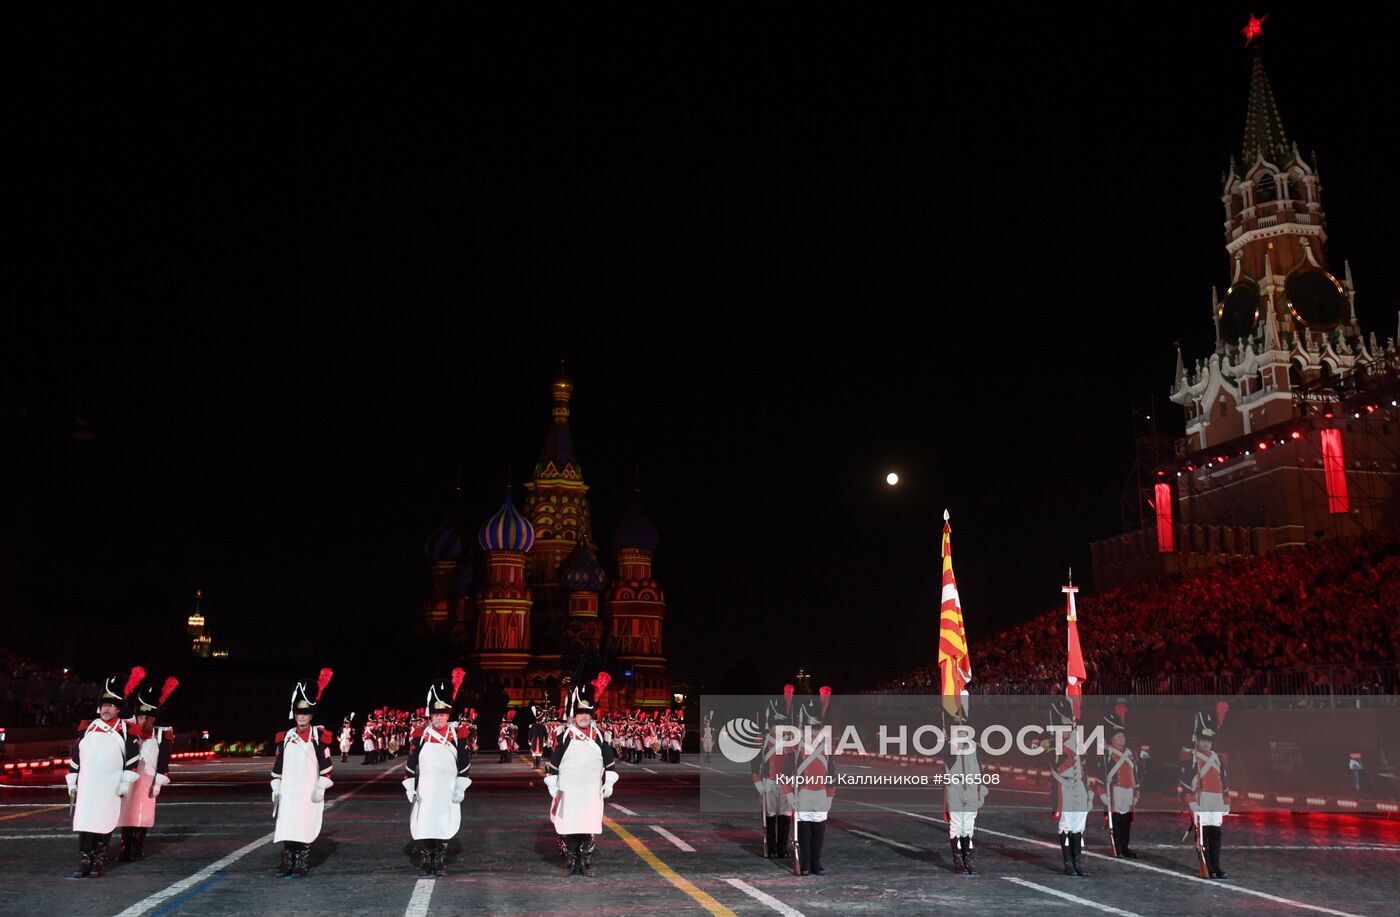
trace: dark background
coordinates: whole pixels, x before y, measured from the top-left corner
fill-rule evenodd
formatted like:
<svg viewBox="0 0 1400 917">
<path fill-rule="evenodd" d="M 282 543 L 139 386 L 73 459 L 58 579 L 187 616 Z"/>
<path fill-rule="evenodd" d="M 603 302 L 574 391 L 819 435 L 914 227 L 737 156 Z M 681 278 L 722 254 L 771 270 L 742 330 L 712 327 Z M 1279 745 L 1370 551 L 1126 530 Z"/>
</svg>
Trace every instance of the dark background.
<svg viewBox="0 0 1400 917">
<path fill-rule="evenodd" d="M 1122 530 L 1120 499 L 1132 460 L 1132 414 L 1169 389 L 1177 339 L 1192 359 L 1210 348 L 1209 286 L 1228 284 L 1220 179 L 1241 144 L 1250 60 L 1239 32 L 1251 9 L 1231 3 L 1214 8 L 1000 9 L 908 21 L 608 20 L 514 23 L 371 19 L 308 24 L 75 22 L 16 36 L 7 97 L 9 245 L 0 422 L 5 510 L 0 575 L 4 646 L 93 675 L 139 661 L 157 673 L 185 666 L 184 618 L 199 587 L 216 641 L 244 669 L 274 676 L 332 665 L 347 704 L 414 704 L 432 674 L 415 665 L 414 631 L 428 585 L 422 541 L 443 518 L 460 463 L 468 517 L 484 520 L 501 502 L 509 463 L 519 494 L 549 427 L 549 383 L 562 356 L 575 383 L 573 431 L 604 550 L 639 467 L 644 502 L 662 534 L 655 568 L 669 599 L 666 636 L 673 677 L 714 690 L 772 690 L 802 665 L 838 690 L 856 690 L 934 657 L 941 509 L 953 511 L 955 558 L 973 652 L 1000 629 L 1056 604 L 1067 565 L 1088 582 L 1088 542 Z M 1319 157 L 1334 273 L 1353 262 L 1362 327 L 1386 341 L 1397 325 L 1394 41 L 1365 9 L 1275 8 L 1265 26 L 1264 57 L 1290 135 Z"/>
</svg>

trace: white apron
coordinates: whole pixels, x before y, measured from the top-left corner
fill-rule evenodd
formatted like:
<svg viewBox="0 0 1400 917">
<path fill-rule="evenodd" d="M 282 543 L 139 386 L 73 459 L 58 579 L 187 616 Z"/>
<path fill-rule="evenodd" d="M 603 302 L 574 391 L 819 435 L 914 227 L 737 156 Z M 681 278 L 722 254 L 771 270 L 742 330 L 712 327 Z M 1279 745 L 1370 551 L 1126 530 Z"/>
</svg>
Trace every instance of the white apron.
<svg viewBox="0 0 1400 917">
<path fill-rule="evenodd" d="M 79 744 L 79 756 L 80 766 L 77 784 L 77 798 L 73 815 L 73 831 L 108 835 L 116 828 L 119 818 L 122 800 L 116 793 L 125 765 L 126 741 L 122 733 L 103 724 L 101 720 L 93 720 Z"/>
<path fill-rule="evenodd" d="M 557 834 L 602 834 L 603 799 L 602 794 L 604 769 L 601 750 L 591 736 L 573 732 L 558 769 L 558 795 L 553 799 L 550 814 Z"/>
<path fill-rule="evenodd" d="M 121 802 L 119 826 L 148 828 L 154 826 L 157 797 L 150 795 L 155 778 L 160 744 L 164 738 L 165 728 L 157 728 L 152 738 L 142 740 L 140 759 L 136 767 L 137 779 Z"/>
<path fill-rule="evenodd" d="M 342 755 L 347 755 L 351 752 L 352 742 L 351 733 L 349 729 L 344 729 L 340 736 L 339 745 Z"/>
<path fill-rule="evenodd" d="M 289 730 L 284 742 L 282 780 L 274 838 L 274 843 L 289 841 L 308 844 L 314 842 L 320 833 L 325 802 L 313 802 L 312 797 L 319 776 L 320 764 L 315 743 L 302 741 L 294 729 Z"/>
<path fill-rule="evenodd" d="M 457 835 L 461 818 L 460 805 L 452 802 L 459 766 L 455 746 L 429 740 L 430 729 L 426 731 L 418 755 L 417 782 L 417 800 L 413 805 L 410 820 L 411 835 L 414 840 L 449 840 Z"/>
</svg>

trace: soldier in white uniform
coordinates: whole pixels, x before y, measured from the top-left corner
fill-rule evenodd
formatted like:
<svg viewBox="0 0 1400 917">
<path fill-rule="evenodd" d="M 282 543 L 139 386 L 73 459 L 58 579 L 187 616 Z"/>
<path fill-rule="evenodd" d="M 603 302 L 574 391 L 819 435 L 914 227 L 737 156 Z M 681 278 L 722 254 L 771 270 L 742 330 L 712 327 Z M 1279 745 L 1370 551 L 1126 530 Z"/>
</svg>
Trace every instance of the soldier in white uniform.
<svg viewBox="0 0 1400 917">
<path fill-rule="evenodd" d="M 791 755 L 793 782 L 783 786 L 795 817 L 799 875 L 823 876 L 826 872 L 821 860 L 824 844 L 826 822 L 836 791 L 836 767 L 830 735 L 821 731 L 827 719 L 831 688 L 821 687 L 818 698 L 805 697 L 797 708 L 797 726 L 801 731 L 801 736 Z"/>
<path fill-rule="evenodd" d="M 1184 749 L 1179 781 L 1179 791 L 1191 812 L 1196 833 L 1202 878 L 1229 879 L 1220 864 L 1223 817 L 1230 811 L 1226 800 L 1228 789 L 1225 761 L 1213 747 L 1228 707 L 1222 702 L 1215 711 L 1200 711 L 1193 720 L 1193 743 L 1191 748 Z"/>
<path fill-rule="evenodd" d="M 1072 731 L 1066 734 L 1062 747 L 1057 753 L 1052 770 L 1053 785 L 1056 791 L 1056 809 L 1065 876 L 1084 877 L 1088 875 L 1081 862 L 1084 834 L 1090 802 L 1083 756 L 1079 751 Z M 1051 703 L 1050 716 L 1052 725 L 1072 726 L 1076 723 L 1069 698 L 1058 698 Z"/>
<path fill-rule="evenodd" d="M 429 722 L 416 726 L 409 737 L 405 779 L 402 784 L 413 807 L 410 816 L 411 837 L 420 844 L 420 877 L 445 875 L 448 842 L 458 834 L 461 818 L 460 805 L 471 782 L 468 776 L 471 754 L 468 744 L 468 727 L 450 722 L 457 689 L 444 682 L 437 682 L 429 688 L 425 707 Z M 454 671 L 456 686 L 461 684 Z"/>
<path fill-rule="evenodd" d="M 122 837 L 122 848 L 119 859 L 124 862 L 144 860 L 146 833 L 154 823 L 157 800 L 164 786 L 171 782 L 168 775 L 173 737 L 169 727 L 158 726 L 156 722 L 160 709 L 179 683 L 177 678 L 169 677 L 159 690 L 153 683 L 144 683 L 136 689 L 135 715 L 128 725 L 129 730 L 140 742 L 140 760 L 136 770 L 139 777 L 123 800 L 119 821 Z"/>
<path fill-rule="evenodd" d="M 1139 856 L 1129 846 L 1134 810 L 1140 796 L 1138 767 L 1132 749 L 1127 746 L 1126 728 L 1121 715 L 1116 711 L 1104 715 L 1104 722 L 1110 741 L 1104 748 L 1101 776 L 1105 789 L 1100 797 L 1104 805 L 1114 856 L 1134 859 Z"/>
<path fill-rule="evenodd" d="M 779 754 L 776 743 L 778 727 L 792 725 L 792 707 L 795 685 L 789 684 L 784 686 L 784 699 L 770 699 L 767 708 L 759 712 L 764 734 L 764 740 L 760 753 L 752 761 L 752 782 L 760 797 L 765 833 L 764 854 L 770 859 L 782 859 L 791 855 L 790 839 L 791 811 L 789 797 L 780 791 L 778 777 L 787 773 L 791 750 L 787 748 Z"/>
<path fill-rule="evenodd" d="M 976 817 L 990 791 L 982 779 L 981 766 L 975 748 L 971 752 L 958 755 L 949 754 L 945 764 L 945 818 L 948 822 L 951 851 L 954 871 L 965 876 L 977 876 L 974 866 L 974 841 Z M 967 719 L 961 712 L 953 716 L 954 724 L 967 724 Z"/>
<path fill-rule="evenodd" d="M 348 756 L 353 746 L 353 739 L 354 735 L 353 720 L 355 715 L 352 711 L 343 721 L 342 728 L 339 735 L 339 746 L 341 753 L 341 763 L 346 763 L 348 760 Z"/>
<path fill-rule="evenodd" d="M 606 673 L 602 673 L 590 684 L 577 684 L 570 695 L 569 710 L 570 721 L 547 762 L 545 784 L 552 798 L 550 816 L 557 834 L 564 839 L 564 853 L 570 876 L 592 877 L 593 873 L 594 837 L 602 832 L 603 800 L 611 795 L 618 776 L 614 769 L 615 755 L 592 718 L 597 702 L 610 680 Z"/>
<path fill-rule="evenodd" d="M 312 724 L 315 708 L 332 676 L 331 669 L 322 669 L 315 686 L 315 698 L 311 696 L 308 681 L 298 682 L 293 688 L 290 715 L 295 727 L 276 736 L 277 755 L 272 772 L 271 786 L 275 820 L 274 843 L 284 844 L 277 876 L 303 878 L 308 872 L 309 847 L 320 834 L 325 801 L 324 792 L 333 785 L 330 776 L 333 767 L 331 748 L 333 737 L 329 731 Z"/>
<path fill-rule="evenodd" d="M 135 690 L 146 673 L 138 667 L 128 677 L 118 673 L 107 677 L 99 701 L 98 718 L 81 726 L 82 736 L 73 749 L 66 781 L 72 808 L 73 831 L 79 834 L 80 864 L 73 878 L 102 877 L 105 870 L 105 859 L 111 832 L 118 824 L 122 799 L 137 779 L 136 767 L 141 755 L 140 743 L 120 717 L 120 709 L 125 697 Z"/>
</svg>

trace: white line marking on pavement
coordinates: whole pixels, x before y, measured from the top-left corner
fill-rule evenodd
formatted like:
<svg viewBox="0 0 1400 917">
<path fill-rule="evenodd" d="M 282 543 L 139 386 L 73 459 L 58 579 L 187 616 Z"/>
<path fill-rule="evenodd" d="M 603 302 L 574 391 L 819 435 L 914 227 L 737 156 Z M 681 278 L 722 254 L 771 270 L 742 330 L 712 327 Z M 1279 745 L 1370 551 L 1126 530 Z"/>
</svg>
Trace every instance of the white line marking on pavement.
<svg viewBox="0 0 1400 917">
<path fill-rule="evenodd" d="M 725 878 L 723 881 L 736 888 L 785 917 L 805 917 L 803 913 L 781 902 L 775 898 L 737 878 Z"/>
<path fill-rule="evenodd" d="M 922 848 L 907 844 L 876 834 L 852 828 L 845 829 L 850 833 L 862 836 L 891 846 L 910 851 L 924 853 L 929 851 Z"/>
<path fill-rule="evenodd" d="M 688 766 L 697 769 L 701 769 L 702 766 L 688 762 L 681 762 L 686 766 Z"/>
<path fill-rule="evenodd" d="M 658 772 L 648 767 L 642 766 L 641 769 L 651 774 L 657 774 Z"/>
<path fill-rule="evenodd" d="M 434 889 L 435 879 L 431 878 L 424 878 L 417 881 L 405 912 L 405 917 L 426 917 L 430 900 Z"/>
<path fill-rule="evenodd" d="M 121 911 L 116 917 L 137 917 L 167 900 L 202 882 L 252 852 L 272 841 L 275 831 L 269 833 L 204 868 Z M 325 804 L 325 809 L 329 810 L 352 797 L 385 777 L 395 774 L 397 770 L 386 770 L 367 782 Z"/>
<path fill-rule="evenodd" d="M 1141 917 L 1137 913 L 1106 905 L 1016 877 L 1002 876 L 1004 880 L 1029 888 L 1078 904 L 1090 907 L 1110 914 L 1123 915 L 1123 917 Z"/>
<path fill-rule="evenodd" d="M 1310 911 L 1334 915 L 1338 917 L 1364 917 L 1360 915 L 1306 903 L 1241 886 L 1232 882 L 1224 883 L 1215 880 L 1205 879 L 1193 874 L 1171 870 L 1145 863 L 1139 860 L 1119 859 L 1106 855 L 1083 850 L 1084 855 L 1112 861 L 1128 866 L 1205 885 L 1222 890 L 1240 893 Z M 1023 842 L 1038 846 L 1059 850 L 1059 845 L 1055 843 L 980 827 L 978 830 L 990 835 Z M 856 802 L 860 805 L 882 810 L 938 824 L 947 824 L 946 820 L 871 803 Z"/>
<path fill-rule="evenodd" d="M 696 852 L 694 848 L 686 842 L 667 830 L 657 825 L 651 825 L 651 829 L 663 837 L 671 842 L 681 850 L 685 852 Z"/>
<path fill-rule="evenodd" d="M 610 803 L 615 809 L 629 816 L 637 817 L 637 813 L 617 803 Z"/>
</svg>

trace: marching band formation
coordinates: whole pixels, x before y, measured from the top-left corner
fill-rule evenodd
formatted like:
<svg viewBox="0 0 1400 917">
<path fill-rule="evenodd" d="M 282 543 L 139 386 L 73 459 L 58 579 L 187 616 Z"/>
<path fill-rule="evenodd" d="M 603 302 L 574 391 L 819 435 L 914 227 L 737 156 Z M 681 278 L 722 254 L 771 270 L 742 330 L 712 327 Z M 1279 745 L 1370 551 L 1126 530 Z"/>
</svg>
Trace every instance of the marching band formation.
<svg viewBox="0 0 1400 917">
<path fill-rule="evenodd" d="M 179 683 L 171 677 L 158 687 L 140 667 L 105 679 L 95 719 L 81 724 L 66 779 L 81 861 L 73 878 L 102 877 L 112 831 L 121 828 L 121 861 L 142 861 L 161 792 L 170 782 L 171 730 L 158 724 L 160 710 Z M 591 877 L 604 808 L 617 783 L 616 763 L 653 759 L 678 764 L 686 726 L 669 711 L 616 713 L 594 718 L 610 678 L 604 673 L 573 686 L 564 709 L 533 707 L 525 745 L 550 797 L 549 813 L 568 875 Z M 380 709 L 366 719 L 361 736 L 368 764 L 406 754 L 402 785 L 410 805 L 407 828 L 419 851 L 419 877 L 445 875 L 448 843 L 459 834 L 473 753 L 477 750 L 477 711 L 455 707 L 466 672 L 456 668 L 449 679 L 429 685 L 424 707 L 414 712 Z M 830 688 L 800 698 L 790 684 L 757 714 L 764 740 L 750 768 L 758 798 L 765 857 L 790 861 L 796 876 L 822 876 L 826 822 L 836 796 L 837 766 L 829 733 L 819 732 L 830 716 Z M 345 718 L 338 736 L 312 722 L 333 674 L 326 668 L 316 678 L 297 681 L 291 692 L 290 728 L 278 733 L 271 782 L 275 843 L 282 844 L 277 876 L 299 878 L 309 874 L 309 849 L 320 834 L 336 749 L 345 762 L 354 742 L 353 713 Z M 1101 804 L 1110 851 L 1114 857 L 1137 858 L 1129 845 L 1134 813 L 1141 797 L 1142 761 L 1127 744 L 1126 705 L 1119 703 L 1103 719 L 1109 741 L 1096 763 L 1067 743 L 1054 754 L 1051 786 L 1065 876 L 1085 877 L 1084 838 L 1090 811 Z M 1228 879 L 1221 865 L 1223 815 L 1228 814 L 1225 759 L 1213 748 L 1228 707 L 1223 703 L 1193 716 L 1191 747 L 1182 749 L 1178 791 L 1191 816 L 1202 878 Z M 944 811 L 955 873 L 974 877 L 975 822 L 990 793 L 979 761 L 975 750 L 944 758 Z M 508 713 L 498 733 L 498 750 L 506 762 L 519 750 L 515 718 Z M 1079 713 L 1069 698 L 1056 698 L 1049 711 L 1052 725 L 1075 726 Z M 824 736 L 821 742 L 779 746 L 780 726 Z M 707 716 L 699 732 L 707 761 L 714 746 L 714 730 Z M 965 706 L 952 715 L 957 723 L 969 725 Z"/>
</svg>

